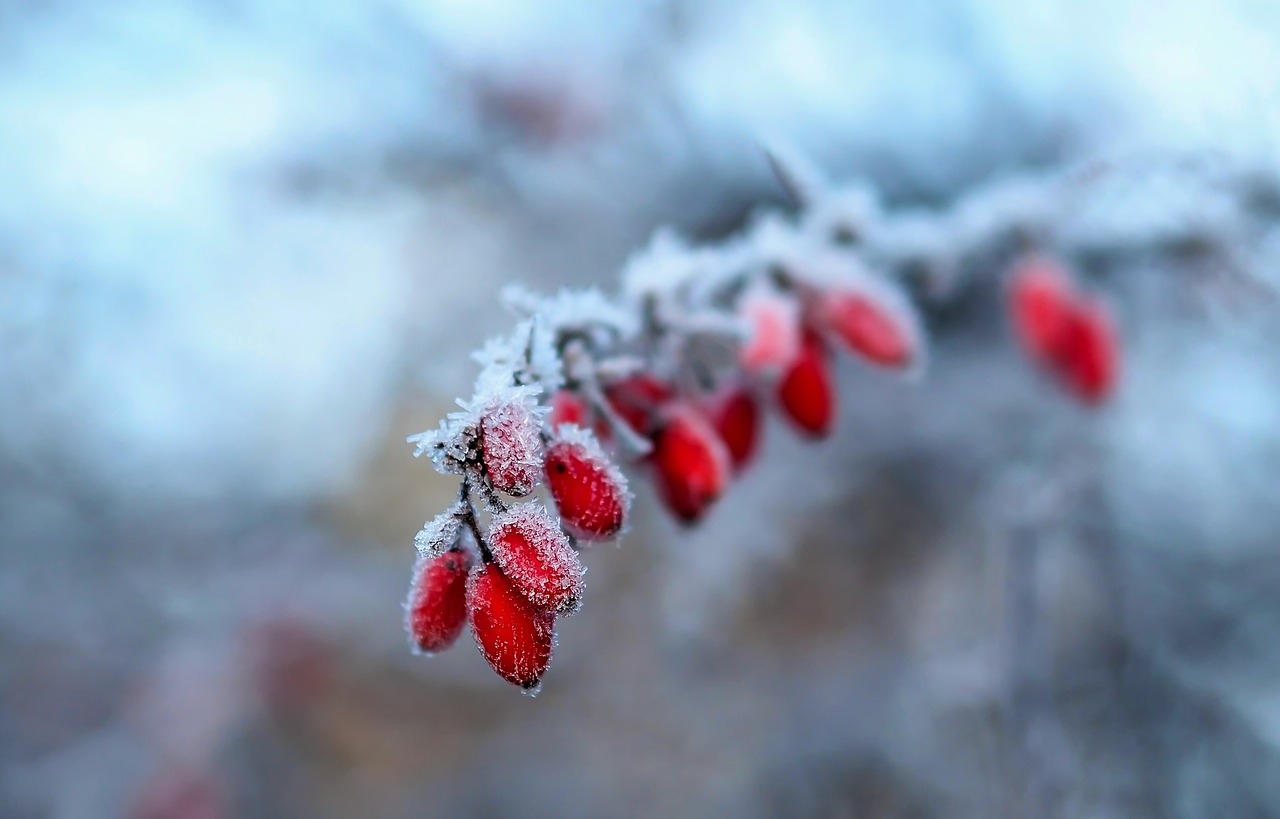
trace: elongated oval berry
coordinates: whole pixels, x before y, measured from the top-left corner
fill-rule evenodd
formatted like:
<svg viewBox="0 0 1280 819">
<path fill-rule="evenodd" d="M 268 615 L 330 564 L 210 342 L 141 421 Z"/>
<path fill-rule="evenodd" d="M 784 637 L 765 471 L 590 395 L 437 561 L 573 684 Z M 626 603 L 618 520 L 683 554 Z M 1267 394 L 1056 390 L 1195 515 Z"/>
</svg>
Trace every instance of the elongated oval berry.
<svg viewBox="0 0 1280 819">
<path fill-rule="evenodd" d="M 471 629 L 477 645 L 485 659 L 494 671 L 509 682 L 535 694 L 553 655 L 555 614 L 536 608 L 494 564 L 479 566 L 471 573 L 466 586 L 466 599 Z"/>
<path fill-rule="evenodd" d="M 513 496 L 524 496 L 540 484 L 541 476 L 542 450 L 539 420 L 533 409 L 519 400 L 499 404 L 485 412 L 480 421 L 481 443 L 485 469 L 495 489 Z"/>
<path fill-rule="evenodd" d="M 1049 257 L 1031 256 L 1019 263 L 1012 273 L 1008 293 L 1008 306 L 1015 333 L 1024 350 L 1035 360 L 1043 362 L 1053 357 L 1064 336 L 1076 299 L 1075 285 L 1067 271 Z"/>
<path fill-rule="evenodd" d="M 748 325 L 748 336 L 739 350 L 739 361 L 744 371 L 752 375 L 764 375 L 778 372 L 790 365 L 800 351 L 802 339 L 801 313 L 796 300 L 777 293 L 756 291 L 745 296 L 737 309 Z"/>
<path fill-rule="evenodd" d="M 565 529 L 581 540 L 591 541 L 608 539 L 617 535 L 625 524 L 630 505 L 630 494 L 625 476 L 609 458 L 591 432 L 575 426 L 561 426 L 546 450 L 545 470 L 547 483 Z"/>
<path fill-rule="evenodd" d="M 1053 352 L 1052 365 L 1060 380 L 1075 397 L 1086 404 L 1098 404 L 1107 398 L 1115 384 L 1118 370 L 1119 344 L 1109 315 L 1102 305 L 1091 300 L 1082 300 L 1075 308 L 1069 311 L 1061 337 Z"/>
<path fill-rule="evenodd" d="M 870 363 L 887 368 L 906 368 L 917 358 L 920 339 L 918 325 L 909 303 L 886 284 L 877 283 L 874 287 L 827 291 L 818 297 L 816 308 L 819 319 L 851 351 Z"/>
<path fill-rule="evenodd" d="M 684 523 L 693 523 L 703 516 L 712 503 L 720 497 L 727 485 L 730 473 L 730 457 L 724 442 L 706 419 L 685 404 L 675 404 L 664 412 L 662 422 L 655 435 L 652 461 L 657 489 L 660 497 L 671 512 Z"/>
<path fill-rule="evenodd" d="M 422 555 L 417 561 L 407 603 L 406 627 L 415 651 L 433 653 L 449 648 L 457 639 L 467 618 L 466 585 L 471 562 L 470 554 L 461 550 L 452 550 L 436 556 Z"/>
<path fill-rule="evenodd" d="M 641 373 L 605 386 L 604 393 L 610 406 L 635 432 L 646 436 L 651 433 L 658 412 L 663 405 L 674 397 L 675 391 L 669 383 L 647 373 Z"/>
<path fill-rule="evenodd" d="M 588 426 L 590 411 L 586 402 L 574 393 L 567 390 L 561 389 L 554 394 L 551 401 L 551 409 L 547 419 L 549 427 L 554 430 L 560 426 L 568 424 L 584 427 Z"/>
<path fill-rule="evenodd" d="M 541 504 L 534 502 L 514 506 L 492 518 L 488 536 L 490 549 L 497 564 L 515 587 L 539 609 L 564 614 L 576 611 L 580 604 L 585 570 L 559 525 Z"/>
<path fill-rule="evenodd" d="M 740 471 L 750 462 L 756 450 L 760 434 L 761 420 L 758 402 L 752 392 L 744 386 L 735 386 L 712 398 L 708 415 L 727 448 L 735 471 Z"/>
<path fill-rule="evenodd" d="M 797 429 L 811 437 L 824 438 L 831 433 L 835 415 L 835 392 L 828 358 L 824 343 L 814 332 L 808 332 L 805 338 L 800 356 L 784 374 L 777 386 L 777 397 L 784 414 Z"/>
</svg>

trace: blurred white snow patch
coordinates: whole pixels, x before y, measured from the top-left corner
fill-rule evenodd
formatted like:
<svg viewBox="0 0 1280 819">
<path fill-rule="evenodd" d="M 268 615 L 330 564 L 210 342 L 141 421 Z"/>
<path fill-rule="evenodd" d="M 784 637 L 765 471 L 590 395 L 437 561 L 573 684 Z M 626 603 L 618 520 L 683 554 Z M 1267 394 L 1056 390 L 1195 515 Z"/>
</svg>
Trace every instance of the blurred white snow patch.
<svg viewBox="0 0 1280 819">
<path fill-rule="evenodd" d="M 1280 394 L 1274 357 L 1258 354 L 1261 346 L 1275 347 L 1274 332 L 1263 338 L 1248 338 L 1243 334 L 1212 337 L 1203 333 L 1172 330 L 1141 346 L 1132 345 L 1114 425 L 1108 425 L 1110 458 L 1108 489 L 1114 494 L 1116 514 L 1129 533 L 1160 549 L 1188 549 L 1224 561 L 1272 551 L 1280 516 L 1275 507 L 1275 464 L 1280 461 Z"/>
<path fill-rule="evenodd" d="M 21 114 L 5 117 L 0 139 L 6 184 L 0 191 L 1 324 L 14 342 L 0 359 L 0 447 L 21 461 L 61 465 L 94 485 L 132 496 L 209 498 L 233 494 L 296 497 L 333 488 L 347 475 L 383 425 L 400 361 L 411 269 L 405 250 L 420 207 L 407 196 L 385 189 L 361 200 L 292 199 L 282 182 L 290 160 L 360 124 L 356 101 L 366 89 L 359 71 L 344 85 L 315 61 L 321 52 L 293 27 L 231 26 L 185 7 L 112 12 L 100 28 L 59 25 L 57 16 L 30 23 L 14 62 L 22 68 L 0 81 L 0 109 Z"/>
</svg>

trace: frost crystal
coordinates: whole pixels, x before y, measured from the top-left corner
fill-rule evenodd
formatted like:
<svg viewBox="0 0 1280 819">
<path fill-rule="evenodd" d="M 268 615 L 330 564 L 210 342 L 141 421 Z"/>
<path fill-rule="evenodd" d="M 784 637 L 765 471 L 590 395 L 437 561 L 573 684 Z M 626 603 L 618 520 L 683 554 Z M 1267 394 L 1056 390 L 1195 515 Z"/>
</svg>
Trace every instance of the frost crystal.
<svg viewBox="0 0 1280 819">
<path fill-rule="evenodd" d="M 439 555 L 453 547 L 458 542 L 464 511 L 462 502 L 457 502 L 425 524 L 423 528 L 415 535 L 414 542 L 418 552 L 424 556 Z"/>
</svg>

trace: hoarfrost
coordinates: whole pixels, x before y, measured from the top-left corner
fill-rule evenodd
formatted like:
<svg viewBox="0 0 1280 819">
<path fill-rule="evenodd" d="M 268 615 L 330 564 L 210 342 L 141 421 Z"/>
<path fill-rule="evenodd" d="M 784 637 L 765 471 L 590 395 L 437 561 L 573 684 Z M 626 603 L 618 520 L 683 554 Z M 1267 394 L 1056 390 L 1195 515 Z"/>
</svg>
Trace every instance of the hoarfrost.
<svg viewBox="0 0 1280 819">
<path fill-rule="evenodd" d="M 415 546 L 420 555 L 433 556 L 441 554 L 453 547 L 458 542 L 465 508 L 460 500 L 431 520 L 426 522 L 423 528 L 414 537 Z"/>
</svg>

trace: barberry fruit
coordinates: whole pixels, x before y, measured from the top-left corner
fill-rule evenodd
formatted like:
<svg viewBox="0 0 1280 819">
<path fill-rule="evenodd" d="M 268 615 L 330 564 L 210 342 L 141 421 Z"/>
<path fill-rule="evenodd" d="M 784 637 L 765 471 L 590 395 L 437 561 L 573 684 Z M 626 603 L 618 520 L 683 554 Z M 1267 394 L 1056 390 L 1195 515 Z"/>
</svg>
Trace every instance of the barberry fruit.
<svg viewBox="0 0 1280 819">
<path fill-rule="evenodd" d="M 471 573 L 466 586 L 466 599 L 471 629 L 477 645 L 485 659 L 494 671 L 509 682 L 535 694 L 553 655 L 555 614 L 537 609 L 496 565 L 489 564 L 478 567 Z"/>
<path fill-rule="evenodd" d="M 546 449 L 545 471 L 547 483 L 565 529 L 582 540 L 602 540 L 614 537 L 623 529 L 629 509 L 630 499 L 626 478 L 605 453 L 596 439 L 590 432 L 574 426 L 562 426 Z"/>
<path fill-rule="evenodd" d="M 466 620 L 466 581 L 472 560 L 468 552 L 461 550 L 452 550 L 436 556 L 421 555 L 416 564 L 407 604 L 406 626 L 413 647 L 419 652 L 432 653 L 449 648 L 457 639 Z"/>
<path fill-rule="evenodd" d="M 777 397 L 785 415 L 797 429 L 813 438 L 825 438 L 832 430 L 835 414 L 835 392 L 829 360 L 825 344 L 816 333 L 810 331 L 805 334 L 801 354 L 784 374 L 777 386 Z"/>
<path fill-rule="evenodd" d="M 653 464 L 657 489 L 663 502 L 678 519 L 686 523 L 696 522 L 725 490 L 730 472 L 730 456 L 725 444 L 709 422 L 687 405 L 678 403 L 667 408 L 654 437 Z"/>
<path fill-rule="evenodd" d="M 1033 256 L 1019 264 L 1013 272 L 1009 290 L 1009 308 L 1016 336 L 1029 356 L 1052 373 L 1056 380 L 1078 399 L 1087 404 L 1098 404 L 1110 394 L 1118 376 L 1119 344 L 1109 315 L 1103 306 L 1093 298 L 1079 292 L 1069 273 L 1048 257 Z"/>
<path fill-rule="evenodd" d="M 175 768 L 158 775 L 144 786 L 124 814 L 129 819 L 223 819 L 232 815 L 223 785 L 209 773 Z"/>
<path fill-rule="evenodd" d="M 663 405 L 674 397 L 675 391 L 669 383 L 649 374 L 641 373 L 607 385 L 603 391 L 612 409 L 637 433 L 647 436 L 651 433 L 656 421 L 657 414 Z"/>
<path fill-rule="evenodd" d="M 528 494 L 541 482 L 542 448 L 539 417 L 524 401 L 510 401 L 491 408 L 484 413 L 480 421 L 481 444 L 485 469 L 494 488 L 510 495 L 519 497 Z"/>
<path fill-rule="evenodd" d="M 885 284 L 878 283 L 863 289 L 835 289 L 822 293 L 817 299 L 815 307 L 818 319 L 827 328 L 850 350 L 870 363 L 887 368 L 906 368 L 917 358 L 920 343 L 916 320 L 907 301 Z"/>
<path fill-rule="evenodd" d="M 559 525 L 541 504 L 534 502 L 514 506 L 494 516 L 488 532 L 489 547 L 498 566 L 515 587 L 539 609 L 564 614 L 576 611 L 580 604 L 585 570 Z"/>
<path fill-rule="evenodd" d="M 590 411 L 587 403 L 574 393 L 568 390 L 561 389 L 554 394 L 551 400 L 551 409 L 547 419 L 549 427 L 554 430 L 563 425 L 570 424 L 584 427 L 588 426 Z"/>
<path fill-rule="evenodd" d="M 1032 358 L 1042 362 L 1053 357 L 1062 339 L 1076 300 L 1075 286 L 1068 272 L 1050 258 L 1042 256 L 1031 256 L 1019 263 L 1012 273 L 1008 292 L 1009 308 L 1016 336 L 1025 350 Z"/>
<path fill-rule="evenodd" d="M 708 415 L 727 448 L 735 471 L 740 471 L 750 462 L 757 448 L 760 433 L 761 417 L 758 401 L 751 391 L 744 386 L 734 386 L 713 397 L 708 408 Z"/>
<path fill-rule="evenodd" d="M 769 291 L 756 291 L 745 296 L 739 306 L 739 312 L 748 325 L 747 338 L 739 350 L 739 362 L 744 371 L 751 375 L 767 375 L 780 372 L 792 363 L 800 351 L 802 339 L 801 317 L 799 306 L 794 299 Z"/>
<path fill-rule="evenodd" d="M 1098 404 L 1108 396 L 1114 387 L 1118 370 L 1119 346 L 1109 314 L 1101 305 L 1091 300 L 1084 300 L 1069 312 L 1061 339 L 1055 349 L 1052 364 L 1061 382 L 1081 401 L 1087 404 Z"/>
</svg>

